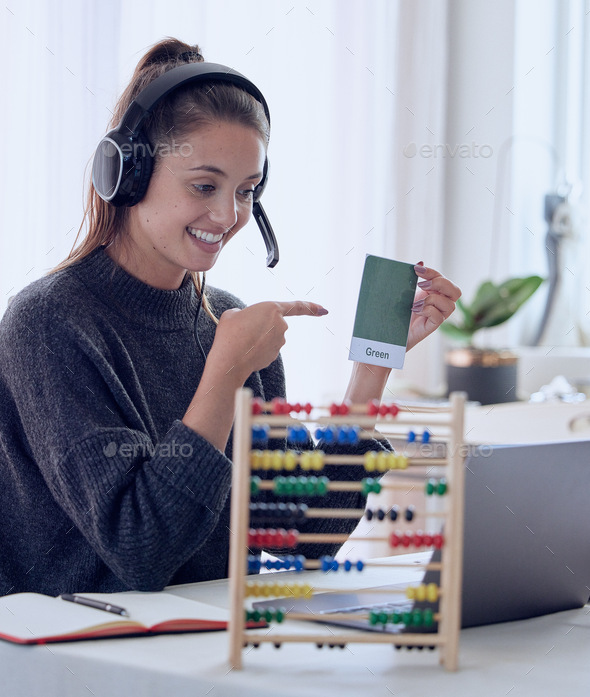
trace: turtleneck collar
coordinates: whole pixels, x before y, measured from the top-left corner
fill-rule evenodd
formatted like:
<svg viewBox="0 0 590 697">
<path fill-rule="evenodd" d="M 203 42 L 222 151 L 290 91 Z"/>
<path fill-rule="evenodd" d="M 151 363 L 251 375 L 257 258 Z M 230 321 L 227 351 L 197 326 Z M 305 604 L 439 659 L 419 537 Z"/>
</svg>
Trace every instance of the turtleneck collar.
<svg viewBox="0 0 590 697">
<path fill-rule="evenodd" d="M 146 284 L 130 274 L 112 260 L 107 254 L 103 246 L 69 268 L 105 303 L 131 320 L 156 329 L 168 330 L 182 328 L 192 324 L 199 301 L 198 294 L 188 273 L 179 289 L 173 290 L 161 290 Z"/>
</svg>

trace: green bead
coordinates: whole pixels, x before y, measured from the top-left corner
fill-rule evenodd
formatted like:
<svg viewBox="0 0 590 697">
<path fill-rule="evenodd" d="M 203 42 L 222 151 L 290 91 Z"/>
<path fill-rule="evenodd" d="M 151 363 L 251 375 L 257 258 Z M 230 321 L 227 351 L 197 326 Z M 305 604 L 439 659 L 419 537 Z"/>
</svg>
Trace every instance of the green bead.
<svg viewBox="0 0 590 697">
<path fill-rule="evenodd" d="M 245 621 L 248 622 L 251 620 L 251 613 L 249 610 L 245 610 Z"/>
<path fill-rule="evenodd" d="M 383 611 L 378 613 L 378 622 L 381 624 L 386 625 L 388 620 L 388 613 Z"/>
<path fill-rule="evenodd" d="M 402 615 L 402 622 L 407 626 L 411 626 L 412 620 L 412 613 L 410 612 L 403 612 Z"/>
<path fill-rule="evenodd" d="M 429 496 L 433 495 L 436 485 L 436 480 L 432 479 L 430 479 L 426 482 L 425 489 L 425 494 Z"/>
<path fill-rule="evenodd" d="M 251 614 L 251 619 L 255 622 L 259 622 L 261 618 L 261 614 L 259 610 L 253 610 Z"/>
<path fill-rule="evenodd" d="M 423 619 L 422 611 L 418 609 L 417 609 L 413 611 L 412 616 L 412 623 L 413 625 L 418 627 L 422 625 Z"/>
<path fill-rule="evenodd" d="M 270 607 L 269 606 L 264 613 L 264 618 L 266 622 L 270 622 L 273 620 L 275 612 L 274 608 Z"/>
<path fill-rule="evenodd" d="M 432 609 L 428 608 L 426 608 L 423 613 L 423 620 L 424 626 L 429 627 L 433 625 L 434 623 L 434 617 Z"/>
<path fill-rule="evenodd" d="M 371 626 L 375 626 L 376 625 L 378 621 L 378 617 L 376 612 L 372 611 L 370 611 L 369 616 L 369 622 Z"/>
<path fill-rule="evenodd" d="M 315 495 L 317 488 L 317 477 L 311 476 L 307 478 L 306 477 L 304 487 L 305 485 L 305 493 L 309 495 Z"/>
<path fill-rule="evenodd" d="M 282 623 L 285 618 L 286 612 L 287 611 L 283 608 L 278 608 L 276 611 L 275 615 L 275 619 L 277 623 Z"/>
<path fill-rule="evenodd" d="M 317 495 L 323 496 L 327 494 L 328 490 L 329 480 L 326 476 L 322 476 L 318 478 L 317 489 Z"/>
<path fill-rule="evenodd" d="M 306 490 L 306 477 L 299 477 L 294 485 L 293 490 L 293 494 L 296 496 L 301 496 L 305 494 Z"/>
<path fill-rule="evenodd" d="M 373 484 L 373 486 L 372 491 L 377 494 L 378 494 L 381 492 L 381 488 L 382 488 L 381 484 L 379 481 L 375 481 Z"/>
<path fill-rule="evenodd" d="M 298 478 L 292 475 L 286 478 L 285 495 L 290 495 L 295 494 L 298 481 Z"/>
<path fill-rule="evenodd" d="M 369 494 L 371 492 L 374 479 L 370 478 L 366 478 L 362 480 L 362 494 L 365 496 Z"/>
<path fill-rule="evenodd" d="M 260 489 L 260 478 L 256 476 L 252 477 L 251 476 L 250 487 L 250 491 L 251 495 L 255 495 L 259 493 Z"/>
<path fill-rule="evenodd" d="M 402 621 L 401 615 L 398 611 L 394 611 L 392 614 L 391 621 L 394 624 L 400 624 Z"/>
<path fill-rule="evenodd" d="M 447 484 L 446 479 L 442 478 L 438 483 L 437 490 L 437 494 L 441 496 L 445 494 L 447 491 Z"/>
</svg>

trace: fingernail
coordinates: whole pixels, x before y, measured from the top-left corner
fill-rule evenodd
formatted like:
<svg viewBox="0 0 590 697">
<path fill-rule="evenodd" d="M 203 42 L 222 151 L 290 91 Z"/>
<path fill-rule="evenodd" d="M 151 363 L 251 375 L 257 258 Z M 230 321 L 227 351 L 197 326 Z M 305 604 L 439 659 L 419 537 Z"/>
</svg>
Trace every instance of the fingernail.
<svg viewBox="0 0 590 697">
<path fill-rule="evenodd" d="M 420 300 L 413 303 L 412 308 L 413 311 L 419 312 L 424 306 L 424 300 Z"/>
<path fill-rule="evenodd" d="M 416 265 L 417 266 L 423 266 L 424 264 L 424 262 L 423 261 L 419 261 Z"/>
<path fill-rule="evenodd" d="M 432 281 L 430 280 L 426 280 L 424 281 L 418 282 L 417 286 L 423 289 L 427 289 L 431 287 L 432 285 Z"/>
<path fill-rule="evenodd" d="M 414 268 L 416 274 L 422 276 L 424 276 L 426 273 L 425 267 L 422 265 L 415 265 Z"/>
<path fill-rule="evenodd" d="M 323 307 L 318 309 L 317 316 L 322 316 L 327 315 L 329 311 Z"/>
</svg>

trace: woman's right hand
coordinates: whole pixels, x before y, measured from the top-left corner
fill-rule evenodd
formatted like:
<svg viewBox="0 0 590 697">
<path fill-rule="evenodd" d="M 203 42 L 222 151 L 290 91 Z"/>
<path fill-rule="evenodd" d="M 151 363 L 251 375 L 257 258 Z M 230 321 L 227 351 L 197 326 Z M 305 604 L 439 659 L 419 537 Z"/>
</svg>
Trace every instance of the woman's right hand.
<svg viewBox="0 0 590 697">
<path fill-rule="evenodd" d="M 328 313 L 321 305 L 302 301 L 285 302 L 259 302 L 243 309 L 229 309 L 221 315 L 208 361 L 215 362 L 218 367 L 223 367 L 225 375 L 233 373 L 241 385 L 252 372 L 265 368 L 277 358 L 280 350 L 285 343 L 285 333 L 288 328 L 286 318 L 293 316 L 322 316 Z"/>
</svg>

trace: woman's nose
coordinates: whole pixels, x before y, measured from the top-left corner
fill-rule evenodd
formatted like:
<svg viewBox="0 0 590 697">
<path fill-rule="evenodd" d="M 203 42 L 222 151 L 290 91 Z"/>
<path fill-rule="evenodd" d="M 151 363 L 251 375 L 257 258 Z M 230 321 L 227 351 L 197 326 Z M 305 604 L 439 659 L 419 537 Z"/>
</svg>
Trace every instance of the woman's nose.
<svg viewBox="0 0 590 697">
<path fill-rule="evenodd" d="M 233 196 L 216 197 L 215 201 L 211 201 L 207 206 L 212 221 L 229 229 L 235 225 L 237 221 L 237 210 L 235 200 Z"/>
</svg>

